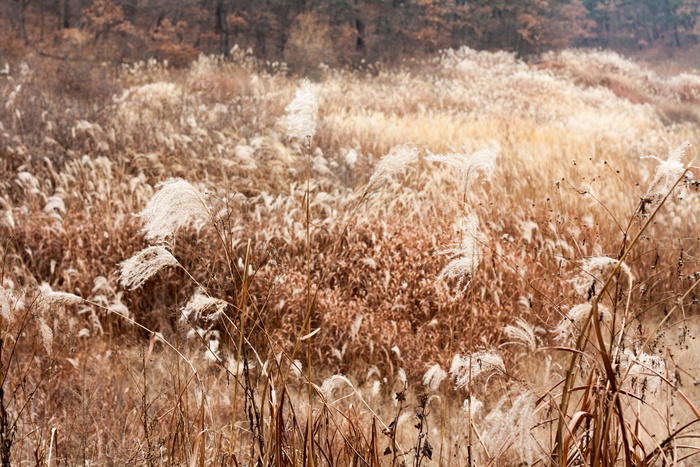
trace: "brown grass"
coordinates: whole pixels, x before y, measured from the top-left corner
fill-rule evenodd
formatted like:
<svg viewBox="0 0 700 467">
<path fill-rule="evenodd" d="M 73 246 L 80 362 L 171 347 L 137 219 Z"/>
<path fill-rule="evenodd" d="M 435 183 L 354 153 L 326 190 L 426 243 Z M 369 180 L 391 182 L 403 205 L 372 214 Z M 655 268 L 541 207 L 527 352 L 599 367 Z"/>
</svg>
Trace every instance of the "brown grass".
<svg viewBox="0 0 700 467">
<path fill-rule="evenodd" d="M 299 84 L 282 72 L 265 71 L 244 53 L 227 62 L 203 57 L 186 70 L 172 70 L 154 62 L 116 70 L 27 56 L 25 72 L 13 61 L 10 76 L 0 79 L 0 225 L 3 288 L 23 300 L 13 321 L 2 319 L 3 408 L 15 431 L 3 431 L 14 464 L 182 465 L 303 464 L 335 465 L 396 464 L 432 465 L 613 464 L 673 461 L 692 454 L 694 424 L 676 434 L 677 428 L 699 419 L 693 334 L 696 330 L 698 223 L 696 168 L 658 212 L 626 259 L 635 281 L 615 275 L 600 302 L 613 311 L 615 328 L 600 333 L 613 348 L 601 349 L 592 330 L 581 343 L 582 358 L 568 371 L 572 345 L 554 341 L 554 330 L 571 307 L 596 297 L 576 295 L 571 284 L 586 257 L 618 257 L 645 222 L 638 204 L 654 176 L 656 161 L 639 158 L 651 153 L 661 156 L 698 133 L 692 78 L 674 81 L 615 55 L 593 52 L 550 54 L 535 64 L 521 63 L 508 54 L 453 50 L 413 70 L 326 71 L 312 86 L 319 99 L 318 130 L 311 147 L 311 189 L 306 189 L 307 157 L 301 144 L 286 139 L 284 112 Z M 172 177 L 184 177 L 204 194 L 217 222 L 197 222 L 177 234 L 168 246 L 183 268 L 167 268 L 134 292 L 118 287 L 118 264 L 148 245 L 140 231 L 144 223 L 135 216 L 155 194 L 157 184 Z M 423 159 L 378 192 L 363 200 L 363 188 L 382 154 L 409 141 L 421 154 L 498 148 L 499 153 L 492 181 L 474 184 L 465 197 L 457 172 Z M 437 277 L 450 258 L 440 253 L 461 237 L 454 223 L 467 210 L 480 218 L 482 260 L 464 296 L 453 302 L 436 288 Z M 454 355 L 497 350 L 506 361 L 506 372 L 470 381 L 468 391 L 484 405 L 469 427 L 460 406 L 469 395 L 448 377 L 435 392 L 421 386 L 422 373 L 436 363 L 448 371 Z M 229 303 L 221 319 L 204 324 L 183 322 L 180 310 L 199 287 Z M 652 395 L 643 374 L 624 379 L 625 361 L 643 352 L 665 358 L 664 381 Z M 34 302 L 42 283 L 89 301 L 42 314 Z M 307 306 L 304 198 L 310 199 L 310 277 L 314 301 L 309 328 L 316 333 L 300 342 Z M 537 351 L 509 342 L 502 328 L 521 318 L 535 329 Z M 41 346 L 40 317 L 53 329 L 52 355 Z M 562 380 L 570 375 L 570 409 L 560 418 Z M 323 381 L 336 373 L 349 377 L 330 394 L 320 391 Z M 573 442 L 557 445 L 557 421 L 570 428 Z M 308 361 L 301 350 L 292 355 L 298 343 L 309 343 L 313 380 L 306 381 Z M 605 358 L 615 366 L 621 393 L 612 391 Z M 220 342 L 219 361 L 206 358 L 211 341 Z M 292 358 L 302 360 L 302 372 L 290 370 Z M 611 427 L 604 440 L 595 438 L 605 424 Z M 689 148 L 683 162 L 697 158 L 697 149 Z M 207 331 L 191 338 L 192 323 Z M 397 377 L 405 370 L 408 390 Z M 309 387 L 313 404 L 309 429 Z M 669 310 L 673 316 L 655 329 Z"/>
</svg>

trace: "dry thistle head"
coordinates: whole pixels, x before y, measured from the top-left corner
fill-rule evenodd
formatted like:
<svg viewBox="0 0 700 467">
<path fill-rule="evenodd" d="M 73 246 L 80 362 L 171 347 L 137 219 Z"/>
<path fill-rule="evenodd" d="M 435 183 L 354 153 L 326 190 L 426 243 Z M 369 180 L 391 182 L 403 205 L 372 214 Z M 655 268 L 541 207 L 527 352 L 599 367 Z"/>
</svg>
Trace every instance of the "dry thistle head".
<svg viewBox="0 0 700 467">
<path fill-rule="evenodd" d="M 147 280 L 165 267 L 170 266 L 177 266 L 179 263 L 170 252 L 163 247 L 159 246 L 152 246 L 142 250 L 135 255 L 120 264 L 120 284 L 124 287 L 132 290 L 141 286 Z"/>
<path fill-rule="evenodd" d="M 296 92 L 294 100 L 286 107 L 288 128 L 287 133 L 291 138 L 295 138 L 301 141 L 308 147 L 309 147 L 316 130 L 318 107 L 317 99 L 308 80 L 303 80 L 300 87 Z"/>
<path fill-rule="evenodd" d="M 462 153 L 430 154 L 425 158 L 427 161 L 440 162 L 457 168 L 460 172 L 463 191 L 468 191 L 472 183 L 479 178 L 480 174 L 484 179 L 489 181 L 495 169 L 495 160 L 499 151 L 493 148 L 487 148 L 470 154 Z"/>
<path fill-rule="evenodd" d="M 418 149 L 410 145 L 406 144 L 404 145 L 396 146 L 391 149 L 389 153 L 382 157 L 377 164 L 373 173 L 365 189 L 365 195 L 375 192 L 379 190 L 392 181 L 395 176 L 401 173 L 411 164 L 415 163 L 418 159 Z"/>
<path fill-rule="evenodd" d="M 685 165 L 680 161 L 686 149 L 692 145 L 687 141 L 679 146 L 670 150 L 666 159 L 662 159 L 652 155 L 644 157 L 654 159 L 659 162 L 652 182 L 646 193 L 642 196 L 642 210 L 643 214 L 646 205 L 652 205 L 657 203 L 672 189 L 674 184 L 685 170 Z"/>
<path fill-rule="evenodd" d="M 172 179 L 159 185 L 160 191 L 148 202 L 146 207 L 139 214 L 146 222 L 143 231 L 147 239 L 162 242 L 174 235 L 179 228 L 198 218 L 212 221 L 212 215 L 201 194 L 193 185 L 183 179 Z"/>
<path fill-rule="evenodd" d="M 462 357 L 458 354 L 453 358 L 450 373 L 455 380 L 455 388 L 457 389 L 466 387 L 478 377 L 481 375 L 490 375 L 496 373 L 505 373 L 506 371 L 504 362 L 500 356 L 494 351 L 484 351 L 475 352 Z"/>
</svg>

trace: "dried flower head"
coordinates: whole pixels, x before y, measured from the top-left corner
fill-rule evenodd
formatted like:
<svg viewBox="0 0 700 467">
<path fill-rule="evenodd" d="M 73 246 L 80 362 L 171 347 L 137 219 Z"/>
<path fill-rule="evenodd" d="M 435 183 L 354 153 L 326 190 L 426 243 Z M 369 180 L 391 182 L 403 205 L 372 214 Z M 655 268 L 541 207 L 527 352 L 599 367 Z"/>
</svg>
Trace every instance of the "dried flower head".
<svg viewBox="0 0 700 467">
<path fill-rule="evenodd" d="M 120 284 L 127 289 L 134 289 L 139 287 L 147 280 L 165 267 L 170 266 L 176 266 L 180 264 L 169 251 L 163 247 L 159 246 L 152 246 L 142 250 L 135 255 L 120 264 Z"/>
<path fill-rule="evenodd" d="M 316 124 L 318 109 L 318 102 L 310 84 L 307 80 L 303 80 L 300 87 L 296 92 L 294 100 L 286 107 L 288 128 L 287 133 L 290 137 L 298 139 L 309 147 L 316 130 Z"/>
<path fill-rule="evenodd" d="M 468 154 L 464 153 L 430 154 L 426 157 L 426 161 L 440 162 L 457 168 L 460 172 L 463 190 L 468 191 L 472 183 L 479 178 L 481 173 L 485 181 L 490 179 L 495 169 L 495 160 L 499 151 L 492 148 L 488 148 Z"/>
<path fill-rule="evenodd" d="M 582 262 L 579 274 L 571 280 L 573 286 L 576 293 L 589 299 L 596 295 L 596 286 L 604 284 L 605 278 L 604 274 L 610 266 L 617 265 L 618 260 L 613 258 L 600 256 L 588 258 Z M 633 276 L 628 265 L 623 262 L 620 268 L 627 275 L 630 285 L 633 280 Z"/>
<path fill-rule="evenodd" d="M 52 347 L 54 334 L 51 328 L 42 317 L 38 318 L 39 329 L 42 340 L 43 345 L 48 355 L 52 355 Z"/>
<path fill-rule="evenodd" d="M 479 220 L 475 213 L 472 212 L 461 220 L 459 228 L 461 232 L 461 242 L 455 246 L 453 246 L 442 251 L 443 254 L 447 254 L 452 257 L 451 261 L 442 269 L 437 278 L 436 285 L 438 291 L 444 293 L 453 292 L 452 298 L 456 299 L 462 296 L 466 290 L 475 274 L 481 258 L 481 251 L 478 241 L 478 230 Z"/>
<path fill-rule="evenodd" d="M 494 351 L 478 351 L 463 357 L 458 354 L 453 358 L 450 373 L 455 380 L 455 387 L 457 389 L 466 387 L 480 375 L 489 375 L 495 373 L 506 373 L 505 364 L 501 357 Z"/>
<path fill-rule="evenodd" d="M 582 329 L 584 323 L 591 311 L 592 307 L 591 303 L 583 303 L 573 307 L 561 321 L 554 331 L 555 335 L 555 339 L 561 342 L 569 342 L 577 340 Z M 607 307 L 598 303 L 598 319 L 605 324 L 610 323 L 611 319 L 611 315 Z"/>
<path fill-rule="evenodd" d="M 530 324 L 518 317 L 516 321 L 517 326 L 507 325 L 504 329 L 505 333 L 511 341 L 510 343 L 525 345 L 529 350 L 534 352 L 537 348 L 536 336 L 534 330 Z"/>
<path fill-rule="evenodd" d="M 53 291 L 47 284 L 42 285 L 40 294 L 37 299 L 37 307 L 42 315 L 48 312 L 50 312 L 62 307 L 80 303 L 84 300 L 75 294 Z"/>
<path fill-rule="evenodd" d="M 428 369 L 424 375 L 422 381 L 424 386 L 425 386 L 431 390 L 437 390 L 441 383 L 447 376 L 447 372 L 441 368 L 440 364 L 435 364 Z"/>
<path fill-rule="evenodd" d="M 205 202 L 201 193 L 187 181 L 180 179 L 173 179 L 158 185 L 161 189 L 147 204 L 144 210 L 138 215 L 146 221 L 143 231 L 147 239 L 161 242 L 173 236 L 179 228 L 197 218 L 211 220 L 212 215 Z"/>
<path fill-rule="evenodd" d="M 418 159 L 418 149 L 412 145 L 404 144 L 406 145 L 395 146 L 384 156 L 380 160 L 377 164 L 373 173 L 365 189 L 365 195 L 375 192 L 379 190 L 392 181 L 395 176 L 401 173 L 411 164 L 415 163 Z"/>
<path fill-rule="evenodd" d="M 327 403 L 335 402 L 332 399 L 334 392 L 339 389 L 344 385 L 349 386 L 355 393 L 355 389 L 352 383 L 345 376 L 340 374 L 336 374 L 326 379 L 322 384 L 320 391 Z"/>
<path fill-rule="evenodd" d="M 654 204 L 659 202 L 673 187 L 674 183 L 678 180 L 685 169 L 684 164 L 680 161 L 686 149 L 692 145 L 686 141 L 679 146 L 670 150 L 666 160 L 653 155 L 644 157 L 654 159 L 659 162 L 652 182 L 646 193 L 642 196 L 643 204 Z"/>
<path fill-rule="evenodd" d="M 483 408 L 483 403 L 476 399 L 473 395 L 468 398 L 464 400 L 461 408 L 464 413 L 473 418 L 479 414 Z"/>
<path fill-rule="evenodd" d="M 6 322 L 11 323 L 14 321 L 13 305 L 11 303 L 11 292 L 0 285 L 0 315 Z"/>
<path fill-rule="evenodd" d="M 196 322 L 201 318 L 207 321 L 212 322 L 218 319 L 226 308 L 227 304 L 225 301 L 208 296 L 201 290 L 197 290 L 184 307 L 181 309 L 183 321 Z"/>
<path fill-rule="evenodd" d="M 622 374 L 632 378 L 632 383 L 633 389 L 643 397 L 647 391 L 656 396 L 666 375 L 666 361 L 660 356 L 654 356 L 641 352 L 637 355 L 627 349 L 621 354 L 620 369 Z"/>
</svg>

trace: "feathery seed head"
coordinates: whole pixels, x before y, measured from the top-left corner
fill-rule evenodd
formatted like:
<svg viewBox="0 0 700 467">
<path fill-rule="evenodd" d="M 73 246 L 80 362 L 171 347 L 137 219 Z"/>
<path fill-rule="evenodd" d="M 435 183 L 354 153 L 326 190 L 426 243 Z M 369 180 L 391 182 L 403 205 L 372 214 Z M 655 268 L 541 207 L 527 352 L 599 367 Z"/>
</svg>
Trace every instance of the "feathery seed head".
<svg viewBox="0 0 700 467">
<path fill-rule="evenodd" d="M 450 373 L 455 379 L 455 388 L 457 389 L 466 387 L 478 377 L 483 374 L 488 375 L 495 373 L 506 373 L 505 364 L 501 357 L 494 351 L 478 351 L 463 357 L 457 355 L 453 358 Z"/>
<path fill-rule="evenodd" d="M 411 164 L 415 163 L 418 159 L 418 149 L 411 145 L 406 144 L 393 147 L 388 154 L 382 157 L 377 164 L 373 173 L 365 189 L 365 195 L 375 192 L 379 190 L 392 181 L 395 176 L 401 173 Z"/>
<path fill-rule="evenodd" d="M 432 390 L 437 390 L 441 383 L 447 376 L 447 372 L 443 370 L 439 364 L 435 364 L 428 369 L 424 375 L 422 381 L 424 386 L 425 386 Z"/>
<path fill-rule="evenodd" d="M 600 256 L 588 258 L 582 263 L 579 275 L 574 278 L 570 281 L 573 286 L 575 291 L 580 295 L 590 298 L 596 294 L 595 286 L 599 284 L 602 285 L 605 279 L 603 275 L 607 269 L 611 266 L 617 265 L 618 260 L 613 258 Z M 629 266 L 623 262 L 620 269 L 627 274 L 630 285 L 633 279 Z"/>
<path fill-rule="evenodd" d="M 589 302 L 573 306 L 554 331 L 555 335 L 555 339 L 561 342 L 572 342 L 578 339 L 579 334 L 586 319 L 591 311 L 592 306 Z M 609 323 L 611 319 L 610 311 L 604 305 L 598 304 L 598 315 L 597 319 L 604 323 Z"/>
<path fill-rule="evenodd" d="M 537 348 L 536 336 L 533 328 L 527 322 L 520 318 L 516 318 L 516 322 L 517 326 L 507 325 L 504 329 L 505 334 L 511 339 L 512 343 L 516 343 L 524 345 L 530 350 L 534 352 Z"/>
<path fill-rule="evenodd" d="M 301 141 L 309 147 L 316 130 L 318 107 L 317 99 L 308 80 L 303 80 L 300 87 L 296 92 L 294 100 L 286 107 L 288 128 L 287 133 L 291 138 L 295 138 Z"/>
<path fill-rule="evenodd" d="M 451 289 L 454 293 L 453 298 L 455 300 L 463 295 L 475 274 L 481 258 L 481 251 L 477 238 L 479 234 L 478 230 L 479 220 L 475 213 L 472 212 L 461 220 L 460 224 L 461 236 L 461 241 L 458 245 L 450 247 L 442 252 L 451 256 L 451 261 L 442 269 L 437 278 L 436 285 L 439 292 L 448 293 Z"/>
<path fill-rule="evenodd" d="M 293 377 L 297 378 L 301 378 L 303 369 L 303 365 L 301 361 L 297 359 L 295 359 L 290 367 L 290 373 Z"/>
<path fill-rule="evenodd" d="M 163 247 L 159 246 L 152 246 L 142 250 L 132 257 L 120 264 L 120 284 L 127 289 L 134 289 L 139 287 L 147 280 L 165 267 L 170 266 L 177 266 L 179 263 L 170 252 Z"/>
<path fill-rule="evenodd" d="M 220 341 L 215 338 L 207 341 L 207 348 L 205 352 L 204 358 L 211 362 L 217 362 L 220 360 L 219 355 L 219 351 Z"/>
<path fill-rule="evenodd" d="M 666 362 L 662 357 L 650 355 L 642 352 L 635 356 L 630 350 L 624 350 L 620 364 L 622 373 L 634 378 L 633 387 L 640 390 L 642 397 L 645 391 L 651 392 L 654 396 L 658 395 L 658 391 L 666 374 Z"/>
<path fill-rule="evenodd" d="M 656 170 L 654 178 L 646 193 L 642 197 L 643 203 L 654 204 L 658 202 L 673 188 L 673 184 L 677 181 L 685 169 L 684 164 L 680 161 L 685 152 L 686 148 L 691 147 L 690 143 L 686 141 L 678 147 L 669 150 L 669 153 L 666 159 L 662 159 L 656 156 L 645 156 L 657 160 L 659 163 Z"/>
<path fill-rule="evenodd" d="M 457 168 L 460 172 L 463 190 L 468 191 L 472 183 L 479 178 L 481 174 L 485 180 L 490 180 L 495 169 L 495 160 L 499 151 L 493 148 L 487 148 L 470 154 L 462 153 L 430 154 L 425 158 L 427 161 L 440 162 Z"/>
<path fill-rule="evenodd" d="M 3 319 L 9 323 L 12 323 L 14 320 L 14 315 L 13 311 L 14 307 L 11 302 L 11 292 L 0 285 L 0 315 Z"/>
<path fill-rule="evenodd" d="M 403 368 L 399 368 L 397 374 L 397 379 L 405 386 L 407 386 L 407 376 L 405 371 Z"/>
<path fill-rule="evenodd" d="M 355 391 L 355 389 L 351 382 L 344 375 L 336 374 L 324 380 L 320 389 L 321 393 L 326 401 L 327 402 L 334 402 L 331 400 L 333 393 L 344 385 L 347 385 Z"/>
<path fill-rule="evenodd" d="M 162 242 L 174 235 L 179 228 L 197 218 L 211 220 L 212 216 L 200 192 L 187 181 L 180 179 L 172 179 L 158 185 L 160 189 L 147 204 L 143 211 L 138 215 L 146 221 L 143 231 L 147 239 Z"/>
<path fill-rule="evenodd" d="M 473 395 L 468 398 L 470 399 L 465 399 L 461 408 L 464 413 L 473 418 L 479 414 L 483 408 L 483 403 L 476 399 Z"/>
<path fill-rule="evenodd" d="M 51 356 L 52 352 L 53 336 L 54 338 L 53 332 L 50 326 L 46 322 L 43 317 L 38 318 L 39 329 L 41 336 L 43 345 L 47 353 Z"/>
<path fill-rule="evenodd" d="M 181 320 L 190 322 L 194 322 L 198 320 L 202 317 L 207 321 L 215 321 L 220 317 L 227 305 L 225 301 L 208 296 L 202 290 L 197 290 L 187 303 L 181 310 L 182 314 Z"/>
<path fill-rule="evenodd" d="M 61 307 L 80 303 L 84 300 L 75 294 L 53 291 L 48 284 L 44 284 L 40 287 L 41 291 L 39 296 L 37 299 L 37 306 L 39 311 L 43 314 L 47 312 L 53 311 Z"/>
</svg>

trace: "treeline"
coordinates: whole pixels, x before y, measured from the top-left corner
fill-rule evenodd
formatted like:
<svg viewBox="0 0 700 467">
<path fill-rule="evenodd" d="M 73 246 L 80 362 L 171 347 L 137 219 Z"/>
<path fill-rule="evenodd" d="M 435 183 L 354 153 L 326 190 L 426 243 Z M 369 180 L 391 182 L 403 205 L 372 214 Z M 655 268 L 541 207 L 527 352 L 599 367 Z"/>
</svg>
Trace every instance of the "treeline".
<svg viewBox="0 0 700 467">
<path fill-rule="evenodd" d="M 271 61 L 285 61 L 298 68 L 314 68 L 320 63 L 341 64 L 380 60 L 389 61 L 464 45 L 479 49 L 502 49 L 524 54 L 568 46 L 586 46 L 625 49 L 658 47 L 681 47 L 697 44 L 700 38 L 700 27 L 697 23 L 700 0 L 308 0 L 9 0 L 4 2 L 4 33 L 1 44 L 6 54 L 23 47 L 33 47 L 46 53 L 93 55 L 95 59 L 131 61 L 152 57 L 167 59 L 176 64 L 186 63 L 201 52 L 228 54 L 234 44 L 253 50 L 256 56 Z"/>
</svg>

